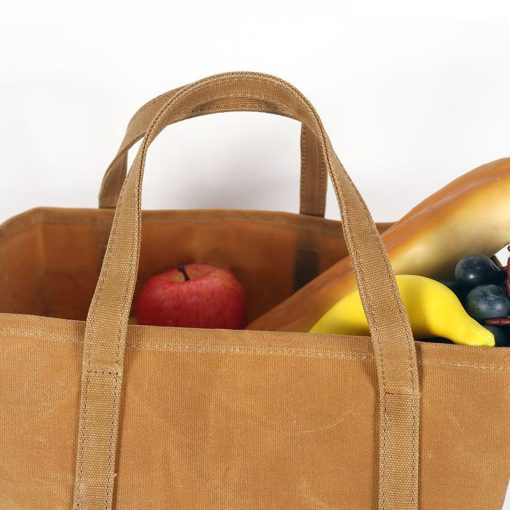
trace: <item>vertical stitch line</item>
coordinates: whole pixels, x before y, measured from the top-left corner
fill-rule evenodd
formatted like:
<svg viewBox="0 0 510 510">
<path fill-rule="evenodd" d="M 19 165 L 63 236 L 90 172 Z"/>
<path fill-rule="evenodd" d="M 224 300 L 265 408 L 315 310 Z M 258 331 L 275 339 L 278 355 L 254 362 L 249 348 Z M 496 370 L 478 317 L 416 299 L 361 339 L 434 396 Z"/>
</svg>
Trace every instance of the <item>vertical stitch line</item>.
<svg viewBox="0 0 510 510">
<path fill-rule="evenodd" d="M 116 404 L 119 397 L 118 394 L 119 378 L 122 383 L 123 378 L 124 368 L 121 364 L 121 349 L 124 345 L 123 338 L 125 339 L 127 332 L 123 323 L 119 321 L 116 343 L 116 364 L 119 370 L 119 375 L 115 377 L 114 400 L 112 406 L 110 429 L 110 436 L 108 446 L 108 479 L 105 487 L 107 502 L 109 496 L 110 484 L 112 484 L 112 479 L 111 474 L 114 469 L 112 465 L 114 456 L 112 453 L 113 449 L 115 423 L 117 416 Z M 123 304 L 121 314 L 121 318 L 127 313 L 129 289 L 133 286 L 133 277 L 130 277 L 125 288 L 124 295 L 122 301 Z M 140 214 L 137 212 L 137 218 L 135 234 L 135 243 L 139 244 L 140 220 Z M 113 494 L 113 485 L 112 487 L 112 496 Z M 135 193 L 139 192 L 139 188 Z M 122 199 L 123 195 L 119 198 Z"/>
<path fill-rule="evenodd" d="M 325 162 L 323 154 L 322 156 L 322 151 L 319 151 L 319 160 L 320 182 L 320 188 L 321 210 L 321 216 L 324 218 L 326 215 L 326 198 L 328 190 L 328 172 L 325 166 Z"/>
<path fill-rule="evenodd" d="M 118 395 L 119 377 L 116 375 L 114 375 L 115 380 L 115 384 L 113 393 L 114 395 L 114 399 L 112 405 L 112 419 L 110 427 L 109 449 L 108 454 L 108 477 L 106 485 L 105 496 L 105 510 L 109 509 L 108 508 L 110 499 L 110 494 L 113 499 L 113 489 L 110 493 L 109 489 L 111 483 L 113 486 L 112 479 L 112 467 L 113 457 L 112 453 L 113 449 L 113 443 L 115 426 L 116 404 L 117 406 Z"/>
<path fill-rule="evenodd" d="M 125 344 L 127 331 L 123 322 L 123 318 L 128 312 L 128 301 L 127 299 L 129 291 L 133 284 L 133 277 L 134 271 L 132 271 L 127 283 L 124 288 L 124 295 L 122 300 L 121 317 L 117 327 L 116 352 L 116 364 L 119 370 L 119 375 L 115 377 L 115 386 L 113 394 L 113 399 L 110 426 L 110 436 L 108 444 L 108 477 L 105 488 L 107 505 L 110 491 L 113 498 L 113 484 L 111 474 L 114 470 L 113 463 L 113 448 L 115 424 L 117 413 L 116 405 L 118 400 L 117 389 L 119 385 L 119 378 L 122 383 L 124 366 L 120 366 L 121 349 Z M 137 211 L 137 217 L 135 235 L 135 243 L 139 244 L 140 213 Z M 120 203 L 119 208 L 122 204 L 122 200 L 124 195 L 121 194 L 119 201 Z M 129 190 L 129 185 L 125 187 Z M 131 306 L 130 301 L 129 306 Z"/>
<path fill-rule="evenodd" d="M 418 506 L 418 493 L 419 489 L 418 484 L 418 478 L 419 474 L 418 470 L 419 460 L 419 423 L 417 419 L 417 409 L 419 413 L 420 400 L 419 397 L 413 397 L 413 406 L 412 410 L 413 420 L 413 455 L 412 494 L 412 501 L 414 506 Z"/>
<path fill-rule="evenodd" d="M 380 474 L 380 482 L 382 486 L 381 494 L 382 498 L 382 510 L 386 509 L 386 475 L 387 467 L 386 469 L 387 457 L 387 447 L 388 425 L 387 405 L 387 401 L 386 394 L 384 394 L 383 399 L 383 436 L 382 434 L 383 446 L 382 457 L 380 461 L 382 465 L 379 470 Z"/>
<path fill-rule="evenodd" d="M 301 124 L 301 134 L 300 138 L 301 144 L 301 170 L 300 168 L 301 175 L 300 182 L 301 186 L 300 195 L 301 202 L 300 207 L 300 213 L 308 214 L 309 210 L 309 202 L 308 204 L 309 192 L 308 177 L 309 165 L 307 149 L 307 142 L 305 134 L 305 128 L 304 124 Z"/>
<path fill-rule="evenodd" d="M 120 222 L 114 219 L 114 223 L 112 227 L 110 236 L 113 240 L 106 252 L 103 266 L 106 270 L 101 270 L 96 294 L 91 305 L 91 309 L 89 314 L 91 319 L 96 316 L 97 307 L 100 300 L 99 298 L 102 294 L 105 282 L 105 277 L 109 267 L 110 267 L 111 253 L 117 239 L 117 233 Z M 90 338 L 94 338 L 97 334 L 97 329 L 94 322 L 89 323 L 88 337 L 86 332 L 87 343 L 86 356 L 85 360 L 87 367 L 86 390 L 83 404 L 86 411 L 88 407 L 88 387 L 90 379 L 91 358 L 92 346 L 93 342 Z M 88 424 L 85 414 L 82 429 L 80 434 L 81 442 L 81 452 L 79 456 L 80 467 L 78 481 L 80 488 L 80 505 L 81 503 L 81 488 L 83 475 L 84 453 L 84 447 L 85 439 L 88 435 Z M 118 201 L 117 206 L 120 209 L 123 203 L 123 195 L 121 194 Z M 121 317 L 125 310 L 125 300 L 123 300 L 123 305 L 121 309 Z M 119 351 L 119 347 L 117 344 L 117 354 Z M 109 490 L 107 484 L 106 490 Z M 92 329 L 90 324 L 93 325 Z"/>
<path fill-rule="evenodd" d="M 406 317 L 401 302 L 397 301 L 397 307 L 401 321 L 406 331 L 406 349 L 408 366 L 408 370 L 410 374 L 412 389 L 413 387 L 413 401 L 411 409 L 412 417 L 412 446 L 411 489 L 411 501 L 416 504 L 417 493 L 418 461 L 418 448 L 419 434 L 417 431 L 418 423 L 417 414 L 419 410 L 414 402 L 414 398 L 419 398 L 419 386 L 416 379 L 417 375 L 413 363 L 413 354 L 411 350 L 414 343 L 413 339 L 409 335 L 410 331 L 406 323 Z M 389 261 L 385 253 L 381 250 L 379 250 L 386 261 L 389 265 Z M 396 286 L 393 281 L 389 282 L 395 292 Z M 361 200 L 359 192 L 354 186 L 355 191 Z M 352 182 L 350 178 L 347 173 L 348 178 Z"/>
<path fill-rule="evenodd" d="M 83 407 L 81 411 L 81 416 L 80 421 L 82 425 L 82 432 L 80 435 L 79 441 L 80 447 L 78 461 L 78 484 L 77 504 L 76 508 L 78 509 L 81 507 L 82 491 L 83 460 L 84 447 L 84 443 L 86 434 L 85 430 L 87 426 L 87 413 L 88 393 L 89 381 L 90 377 L 90 373 L 87 369 L 86 375 L 85 384 L 84 400 Z"/>
<path fill-rule="evenodd" d="M 360 291 L 364 293 L 368 303 L 366 313 L 374 330 L 372 337 L 372 341 L 377 345 L 374 351 L 376 356 L 379 361 L 378 366 L 381 379 L 382 389 L 379 387 L 379 397 L 383 408 L 382 413 L 382 418 L 380 413 L 380 421 L 383 427 L 382 434 L 382 451 L 379 456 L 380 462 L 379 477 L 380 475 L 380 486 L 383 508 L 385 507 L 386 495 L 386 476 L 388 423 L 387 418 L 386 387 L 387 388 L 384 359 L 385 359 L 383 344 L 381 341 L 378 323 L 373 314 L 371 306 L 372 298 L 366 291 L 366 284 L 364 272 L 359 270 Z M 353 256 L 359 258 L 359 254 L 356 244 L 352 240 L 352 233 L 349 225 L 346 224 L 345 233 L 353 251 Z M 342 211 L 344 210 L 344 201 L 343 190 L 339 185 L 336 174 L 332 171 L 332 177 L 336 187 L 335 191 L 341 196 L 340 200 Z"/>
<path fill-rule="evenodd" d="M 413 391 L 413 401 L 411 409 L 412 417 L 412 447 L 411 488 L 411 501 L 415 506 L 417 502 L 418 493 L 418 469 L 419 455 L 418 451 L 419 445 L 419 431 L 417 430 L 419 426 L 418 418 L 419 410 L 419 386 L 416 379 L 417 375 L 413 364 L 412 341 L 409 337 L 409 331 L 405 324 L 405 317 L 403 309 L 399 301 L 397 304 L 400 318 L 406 330 L 406 335 L 407 339 L 406 346 L 408 366 L 408 370 L 410 374 Z M 382 251 L 382 256 L 387 260 L 386 254 Z M 414 399 L 418 399 L 418 404 L 414 403 Z M 358 190 L 355 190 L 359 195 Z M 393 282 L 391 282 L 393 288 Z M 347 175 L 349 179 L 351 178 Z"/>
</svg>

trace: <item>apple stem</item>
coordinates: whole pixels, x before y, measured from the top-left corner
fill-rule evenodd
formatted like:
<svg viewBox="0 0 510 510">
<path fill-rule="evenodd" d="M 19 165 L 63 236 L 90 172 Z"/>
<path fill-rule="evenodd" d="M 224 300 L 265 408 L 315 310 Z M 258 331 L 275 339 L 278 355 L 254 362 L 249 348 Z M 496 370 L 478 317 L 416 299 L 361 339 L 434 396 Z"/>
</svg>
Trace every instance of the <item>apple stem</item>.
<svg viewBox="0 0 510 510">
<path fill-rule="evenodd" d="M 185 269 L 185 265 L 183 264 L 181 264 L 177 266 L 177 269 L 184 275 L 185 281 L 189 281 L 190 279 L 190 278 Z"/>
</svg>

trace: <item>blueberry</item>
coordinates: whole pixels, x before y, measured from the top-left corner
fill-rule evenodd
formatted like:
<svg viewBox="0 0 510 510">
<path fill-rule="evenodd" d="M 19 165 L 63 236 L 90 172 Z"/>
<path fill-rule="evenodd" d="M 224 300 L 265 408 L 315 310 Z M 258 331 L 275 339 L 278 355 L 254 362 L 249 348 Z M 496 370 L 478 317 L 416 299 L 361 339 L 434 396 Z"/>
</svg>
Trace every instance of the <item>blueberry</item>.
<svg viewBox="0 0 510 510">
<path fill-rule="evenodd" d="M 468 288 L 473 288 L 479 285 L 494 283 L 498 283 L 504 279 L 505 273 L 501 271 L 489 257 L 481 255 L 474 255 L 463 258 L 459 261 L 455 268 L 455 280 L 462 285 Z"/>
<path fill-rule="evenodd" d="M 510 331 L 508 327 L 484 326 L 494 334 L 496 347 L 510 347 Z"/>
<path fill-rule="evenodd" d="M 468 313 L 474 318 L 479 321 L 487 320 L 485 319 L 507 317 L 510 312 L 510 301 L 504 289 L 499 286 L 492 284 L 487 285 L 480 285 L 471 290 L 466 297 L 465 307 Z"/>
</svg>

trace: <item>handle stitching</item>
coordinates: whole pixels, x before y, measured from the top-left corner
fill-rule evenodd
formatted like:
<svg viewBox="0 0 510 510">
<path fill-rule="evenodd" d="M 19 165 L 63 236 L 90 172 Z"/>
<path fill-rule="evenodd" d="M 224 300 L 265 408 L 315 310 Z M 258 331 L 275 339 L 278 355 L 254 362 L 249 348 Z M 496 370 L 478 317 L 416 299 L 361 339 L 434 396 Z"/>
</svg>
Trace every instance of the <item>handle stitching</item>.
<svg viewBox="0 0 510 510">
<path fill-rule="evenodd" d="M 89 372 L 90 373 L 98 375 L 113 375 L 118 376 L 119 374 L 119 370 L 113 370 L 115 371 L 107 370 L 100 370 L 90 369 Z"/>
<path fill-rule="evenodd" d="M 108 510 L 109 496 L 109 489 L 112 478 L 111 474 L 112 470 L 113 454 L 113 443 L 115 427 L 115 412 L 117 404 L 118 397 L 119 377 L 116 372 L 114 375 L 115 383 L 114 390 L 114 399 L 112 405 L 112 410 L 111 414 L 112 418 L 110 430 L 109 444 L 108 457 L 108 468 L 109 474 L 106 485 L 105 492 L 105 510 Z M 113 490 L 112 495 L 113 497 Z"/>
<path fill-rule="evenodd" d="M 416 486 L 418 473 L 416 445 L 418 438 L 416 431 L 417 425 L 416 406 L 412 405 L 412 417 L 413 421 L 412 436 L 413 449 L 412 454 L 413 462 L 412 482 L 413 486 L 412 499 L 412 503 L 416 505 L 416 492 L 413 488 Z M 400 318 L 406 332 L 407 341 L 406 343 L 408 363 L 408 370 L 410 374 L 413 391 L 416 386 L 415 373 L 413 369 L 410 342 L 414 342 L 414 338 L 409 336 L 409 330 L 405 322 L 405 318 L 403 309 L 399 299 L 397 305 Z M 368 214 L 368 209 L 361 198 L 361 196 L 355 186 L 353 185 L 354 190 L 360 198 L 360 203 Z M 389 265 L 389 261 L 384 252 L 378 244 L 377 249 Z M 398 291 L 394 280 L 390 278 L 390 284 L 394 292 Z M 387 414 L 386 400 L 384 398 L 384 413 Z M 368 314 L 373 318 L 372 311 L 369 306 Z M 350 176 L 347 173 L 346 176 L 352 184 Z M 384 434 L 383 439 L 386 445 L 386 434 Z M 385 497 L 383 489 L 383 506 Z M 354 251 L 357 253 L 357 249 L 353 246 Z M 364 282 L 364 275 L 360 277 Z M 384 369 L 380 371 L 384 374 Z M 346 230 L 349 230 L 349 225 Z M 419 392 L 417 396 L 419 397 Z"/>
<path fill-rule="evenodd" d="M 78 486 L 78 491 L 76 508 L 78 509 L 81 508 L 82 488 L 83 462 L 82 463 L 84 448 L 84 436 L 83 431 L 80 435 L 81 437 L 79 442 L 80 446 L 79 454 L 79 467 L 77 484 Z M 84 425 L 84 429 L 87 422 L 88 392 L 90 372 L 88 370 L 87 372 L 84 391 L 84 403 L 80 420 Z"/>
<path fill-rule="evenodd" d="M 319 151 L 319 158 L 320 180 L 321 185 L 320 188 L 320 196 L 326 199 L 327 195 L 328 177 L 328 173 L 325 167 L 325 163 L 322 151 Z M 321 206 L 323 212 L 322 216 L 326 217 L 325 216 L 326 210 L 325 212 L 326 201 L 324 200 Z"/>
<path fill-rule="evenodd" d="M 409 364 L 408 369 L 410 373 L 413 388 L 416 386 L 415 375 L 413 368 L 411 347 L 414 343 L 414 339 L 412 335 L 409 334 L 411 330 L 407 327 L 406 318 L 407 318 L 402 305 L 401 300 L 397 300 L 397 305 L 399 313 L 399 316 L 406 332 L 406 337 L 408 341 L 406 344 Z M 361 195 L 352 182 L 350 177 L 346 172 L 346 176 L 353 186 L 353 189 L 360 199 L 360 202 L 366 213 L 369 214 L 368 208 L 362 199 Z M 391 263 L 379 244 L 379 242 L 377 247 L 380 254 L 389 266 L 391 267 Z M 390 284 L 394 293 L 400 293 L 394 279 L 390 279 Z M 370 227 L 374 230 L 373 226 Z M 377 230 L 376 233 L 378 235 Z"/>
<path fill-rule="evenodd" d="M 383 415 L 382 419 L 383 427 L 383 465 L 380 474 L 382 485 L 381 495 L 383 508 L 386 508 L 386 479 L 387 463 L 386 450 L 388 431 L 387 406 L 386 399 L 386 387 L 385 370 L 383 365 L 381 365 L 381 378 L 383 382 L 384 391 L 381 397 L 383 400 Z M 416 466 L 416 424 L 417 424 L 415 407 L 413 404 L 412 409 L 413 428 L 412 433 L 413 452 L 412 450 L 412 484 L 414 488 L 416 483 Z M 411 376 L 411 383 L 414 391 L 415 384 L 414 371 L 411 362 L 411 354 L 409 345 L 407 344 L 408 370 Z M 378 338 L 379 329 L 374 320 L 374 316 L 370 305 L 366 311 L 370 317 Z M 398 302 L 398 311 L 405 328 L 408 341 L 410 341 L 410 339 L 403 315 L 403 310 Z M 366 281 L 363 273 L 360 272 L 360 279 L 364 288 L 366 285 Z M 414 489 L 411 497 L 413 504 L 416 504 L 416 497 Z M 351 243 L 354 253 L 359 256 L 356 246 Z M 360 202 L 367 213 L 369 212 L 361 199 Z M 364 292 L 365 296 L 371 301 L 373 300 L 368 294 Z M 377 340 L 380 350 L 383 351 L 382 344 Z M 335 175 L 334 179 L 338 189 L 340 189 Z M 361 197 L 357 191 L 355 186 L 353 186 L 354 191 Z M 384 253 L 380 250 L 378 245 L 378 250 L 384 257 Z M 347 225 L 346 232 L 351 228 Z M 352 182 L 348 174 L 346 174 L 348 179 Z M 392 282 L 389 283 L 393 287 Z"/>
<path fill-rule="evenodd" d="M 165 96 L 169 96 L 165 101 L 165 102 L 169 100 L 173 96 L 190 85 L 192 84 L 187 84 L 172 90 L 164 93 L 150 100 L 137 111 L 133 116 L 130 122 L 130 124 L 137 115 L 143 113 L 147 109 L 153 104 Z"/>
<path fill-rule="evenodd" d="M 108 493 L 111 480 L 111 476 L 113 457 L 113 448 L 116 412 L 116 407 L 118 396 L 117 389 L 119 385 L 119 377 L 115 375 L 114 400 L 112 407 L 109 444 L 108 469 L 110 474 L 105 488 L 106 494 L 106 501 L 105 510 L 108 510 Z M 122 337 L 122 334 L 124 330 L 123 322 L 119 322 L 117 338 L 116 366 L 119 365 L 121 354 L 121 349 L 124 345 Z M 129 278 L 128 285 L 125 286 L 125 292 L 122 301 L 123 305 L 121 309 L 121 318 L 125 316 L 128 312 L 128 300 L 127 300 L 129 288 L 133 285 L 133 281 L 137 274 Z M 136 229 L 135 236 L 135 241 L 138 247 L 140 244 L 140 231 L 141 227 L 139 221 L 137 221 L 138 228 Z M 121 379 L 123 375 L 123 367 L 120 367 L 119 375 Z M 121 195 L 119 202 L 121 207 L 123 198 Z M 126 331 L 124 337 L 127 335 L 127 329 Z M 132 305 L 129 302 L 129 307 Z"/>
<path fill-rule="evenodd" d="M 247 81 L 257 81 L 261 78 L 269 82 L 276 83 L 291 92 L 315 119 L 318 128 L 321 135 L 320 142 L 325 152 L 329 171 L 331 176 L 337 187 L 337 194 L 339 198 L 344 196 L 331 163 L 330 151 L 323 126 L 314 108 L 300 92 L 288 83 L 260 73 L 237 73 L 234 75 L 222 75 L 212 78 L 208 78 L 188 87 L 181 93 L 177 93 L 157 114 L 146 133 L 143 144 L 140 151 L 141 155 L 138 174 L 135 178 L 135 190 L 137 203 L 136 220 L 136 229 L 134 241 L 138 242 L 139 238 L 141 195 L 141 180 L 143 176 L 147 150 L 150 144 L 149 139 L 155 137 L 154 133 L 162 116 L 180 100 L 191 95 L 195 91 L 221 81 L 230 82 L 237 78 L 242 77 Z M 406 346 L 408 356 L 409 370 L 413 387 L 415 387 L 415 380 L 413 368 L 411 364 L 411 355 L 409 342 L 410 338 L 402 308 L 397 300 L 397 311 L 405 331 L 408 342 Z M 379 242 L 374 248 L 382 255 L 387 264 L 389 263 Z M 367 304 L 373 303 L 372 298 L 363 291 Z M 390 285 L 395 293 L 396 287 L 394 280 L 390 276 Z M 364 289 L 366 285 L 362 272 L 358 272 Z M 355 244 L 350 239 L 350 243 L 354 253 L 358 254 Z M 133 277 L 125 284 L 127 290 L 131 287 Z M 368 213 L 364 200 L 360 200 L 361 207 Z M 413 422 L 416 426 L 416 413 L 413 405 Z M 346 235 L 351 238 L 350 227 L 346 226 Z M 351 178 L 344 172 L 343 178 L 348 179 L 352 185 Z M 373 318 L 370 306 L 368 306 L 368 314 Z M 381 343 L 377 340 L 379 347 L 379 352 L 382 352 Z M 414 487 L 415 474 L 413 469 L 412 479 Z M 381 373 L 384 374 L 384 366 L 381 362 Z M 341 209 L 344 210 L 343 200 L 340 200 Z M 352 187 L 360 199 L 361 198 L 355 187 Z M 384 402 L 384 413 L 387 414 L 387 409 Z M 416 459 L 414 447 L 413 452 L 413 459 Z M 386 434 L 383 434 L 383 441 L 386 441 Z M 414 490 L 411 499 L 415 500 Z M 415 436 L 414 427 L 413 428 L 413 441 Z M 385 380 L 382 376 L 383 383 L 385 387 Z M 374 326 L 377 334 L 378 327 Z M 214 99 L 221 100 L 221 97 Z M 344 168 L 340 166 L 341 171 Z"/>
<path fill-rule="evenodd" d="M 326 359 L 368 362 L 373 361 L 374 357 L 370 355 L 359 355 L 348 353 L 323 351 L 298 348 L 259 348 L 248 346 L 228 347 L 230 346 L 200 346 L 196 347 L 188 344 L 131 343 L 128 347 L 148 351 L 164 351 L 199 354 L 201 353 L 216 354 L 235 354 L 251 356 L 252 355 L 260 355 L 286 357 L 317 358 L 322 358 Z"/>
<path fill-rule="evenodd" d="M 89 341 L 86 346 L 87 372 L 85 383 L 83 426 L 80 436 L 80 450 L 78 459 L 79 465 L 78 483 L 79 489 L 77 508 L 79 509 L 81 504 L 81 489 L 83 474 L 83 456 L 85 437 L 88 436 L 88 422 L 86 421 L 88 404 L 88 389 L 90 381 L 91 366 L 90 364 L 91 342 Z M 109 445 L 108 471 L 111 471 L 111 467 L 113 444 L 113 435 L 115 416 L 115 409 L 112 404 L 111 429 Z M 119 322 L 117 342 L 116 364 L 119 365 L 120 349 L 122 342 L 121 336 L 123 328 L 121 322 Z M 97 295 L 101 295 L 104 287 L 105 277 L 102 270 L 98 282 Z M 129 287 L 126 285 L 122 308 L 121 309 L 121 318 L 125 313 L 127 304 L 126 301 Z M 96 313 L 98 299 L 93 299 L 89 313 L 92 318 Z M 111 250 L 107 248 L 106 252 L 104 265 L 109 267 L 111 258 Z M 118 225 L 115 221 L 110 235 L 115 238 L 118 230 Z M 114 402 L 116 405 L 117 397 L 117 392 L 118 380 L 116 376 L 116 385 L 114 391 Z M 121 194 L 118 201 L 118 208 L 122 206 L 124 196 Z M 106 487 L 106 497 L 108 503 L 108 489 L 111 479 L 110 475 Z M 129 280 L 129 285 L 132 285 L 132 276 Z M 89 332 L 89 335 L 94 333 Z"/>
<path fill-rule="evenodd" d="M 300 183 L 301 187 L 300 198 L 302 197 L 301 192 L 309 187 L 308 180 L 308 173 L 307 171 L 309 167 L 308 160 L 308 155 L 307 138 L 304 131 L 305 128 L 303 122 L 301 125 L 301 134 L 300 138 L 301 144 L 301 174 Z M 304 201 L 300 205 L 300 213 L 302 209 L 309 210 L 309 203 Z"/>
<path fill-rule="evenodd" d="M 127 343 L 128 349 L 148 351 L 172 351 L 177 352 L 223 354 L 235 354 L 281 356 L 312 358 L 340 359 L 370 361 L 375 357 L 371 355 L 353 355 L 346 351 L 312 350 L 297 348 L 281 348 L 265 347 L 253 349 L 249 346 L 240 345 L 233 347 L 219 343 L 211 346 L 201 347 L 196 347 L 192 344 L 185 344 L 158 342 L 135 342 L 131 341 Z M 33 338 L 54 343 L 75 344 L 82 344 L 83 340 L 71 333 L 67 334 L 53 335 L 50 339 L 47 332 L 40 332 L 34 331 L 21 334 L 18 330 L 0 326 L 0 331 L 15 338 Z M 510 371 L 509 365 L 458 363 L 445 361 L 440 359 L 432 359 L 428 360 L 418 360 L 418 364 L 424 366 L 442 366 L 463 369 L 470 369 L 493 372 L 506 372 Z M 387 392 L 387 394 L 400 394 L 393 392 Z M 138 336 L 138 334 L 133 332 L 130 334 Z M 174 328 L 166 328 L 171 330 Z"/>
</svg>

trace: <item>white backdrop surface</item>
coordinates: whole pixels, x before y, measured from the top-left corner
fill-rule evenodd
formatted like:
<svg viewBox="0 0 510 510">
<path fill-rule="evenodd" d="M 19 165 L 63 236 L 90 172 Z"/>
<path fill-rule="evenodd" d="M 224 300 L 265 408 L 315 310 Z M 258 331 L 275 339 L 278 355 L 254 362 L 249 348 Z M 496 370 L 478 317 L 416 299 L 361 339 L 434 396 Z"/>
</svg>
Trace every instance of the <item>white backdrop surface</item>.
<svg viewBox="0 0 510 510">
<path fill-rule="evenodd" d="M 238 3 L 219 1 L 168 8 L 146 3 L 147 16 L 115 17 L 109 10 L 104 17 L 83 16 L 60 9 L 65 18 L 53 17 L 34 3 L 33 19 L 15 16 L 0 19 L 0 221 L 37 205 L 95 207 L 102 174 L 117 149 L 130 116 L 146 101 L 167 90 L 211 74 L 233 70 L 253 70 L 275 74 L 295 84 L 317 107 L 342 162 L 357 184 L 377 220 L 393 220 L 448 181 L 485 162 L 510 155 L 510 34 L 507 17 L 491 18 L 477 12 L 468 1 L 461 10 L 428 15 L 414 2 L 396 3 L 391 11 L 370 3 L 320 2 L 313 4 L 262 2 L 245 11 Z M 144 194 L 144 208 L 187 208 L 230 207 L 296 211 L 298 207 L 299 127 L 295 121 L 261 114 L 238 113 L 210 116 L 170 126 L 151 147 Z M 339 217 L 333 195 L 329 193 L 327 216 Z"/>
</svg>

